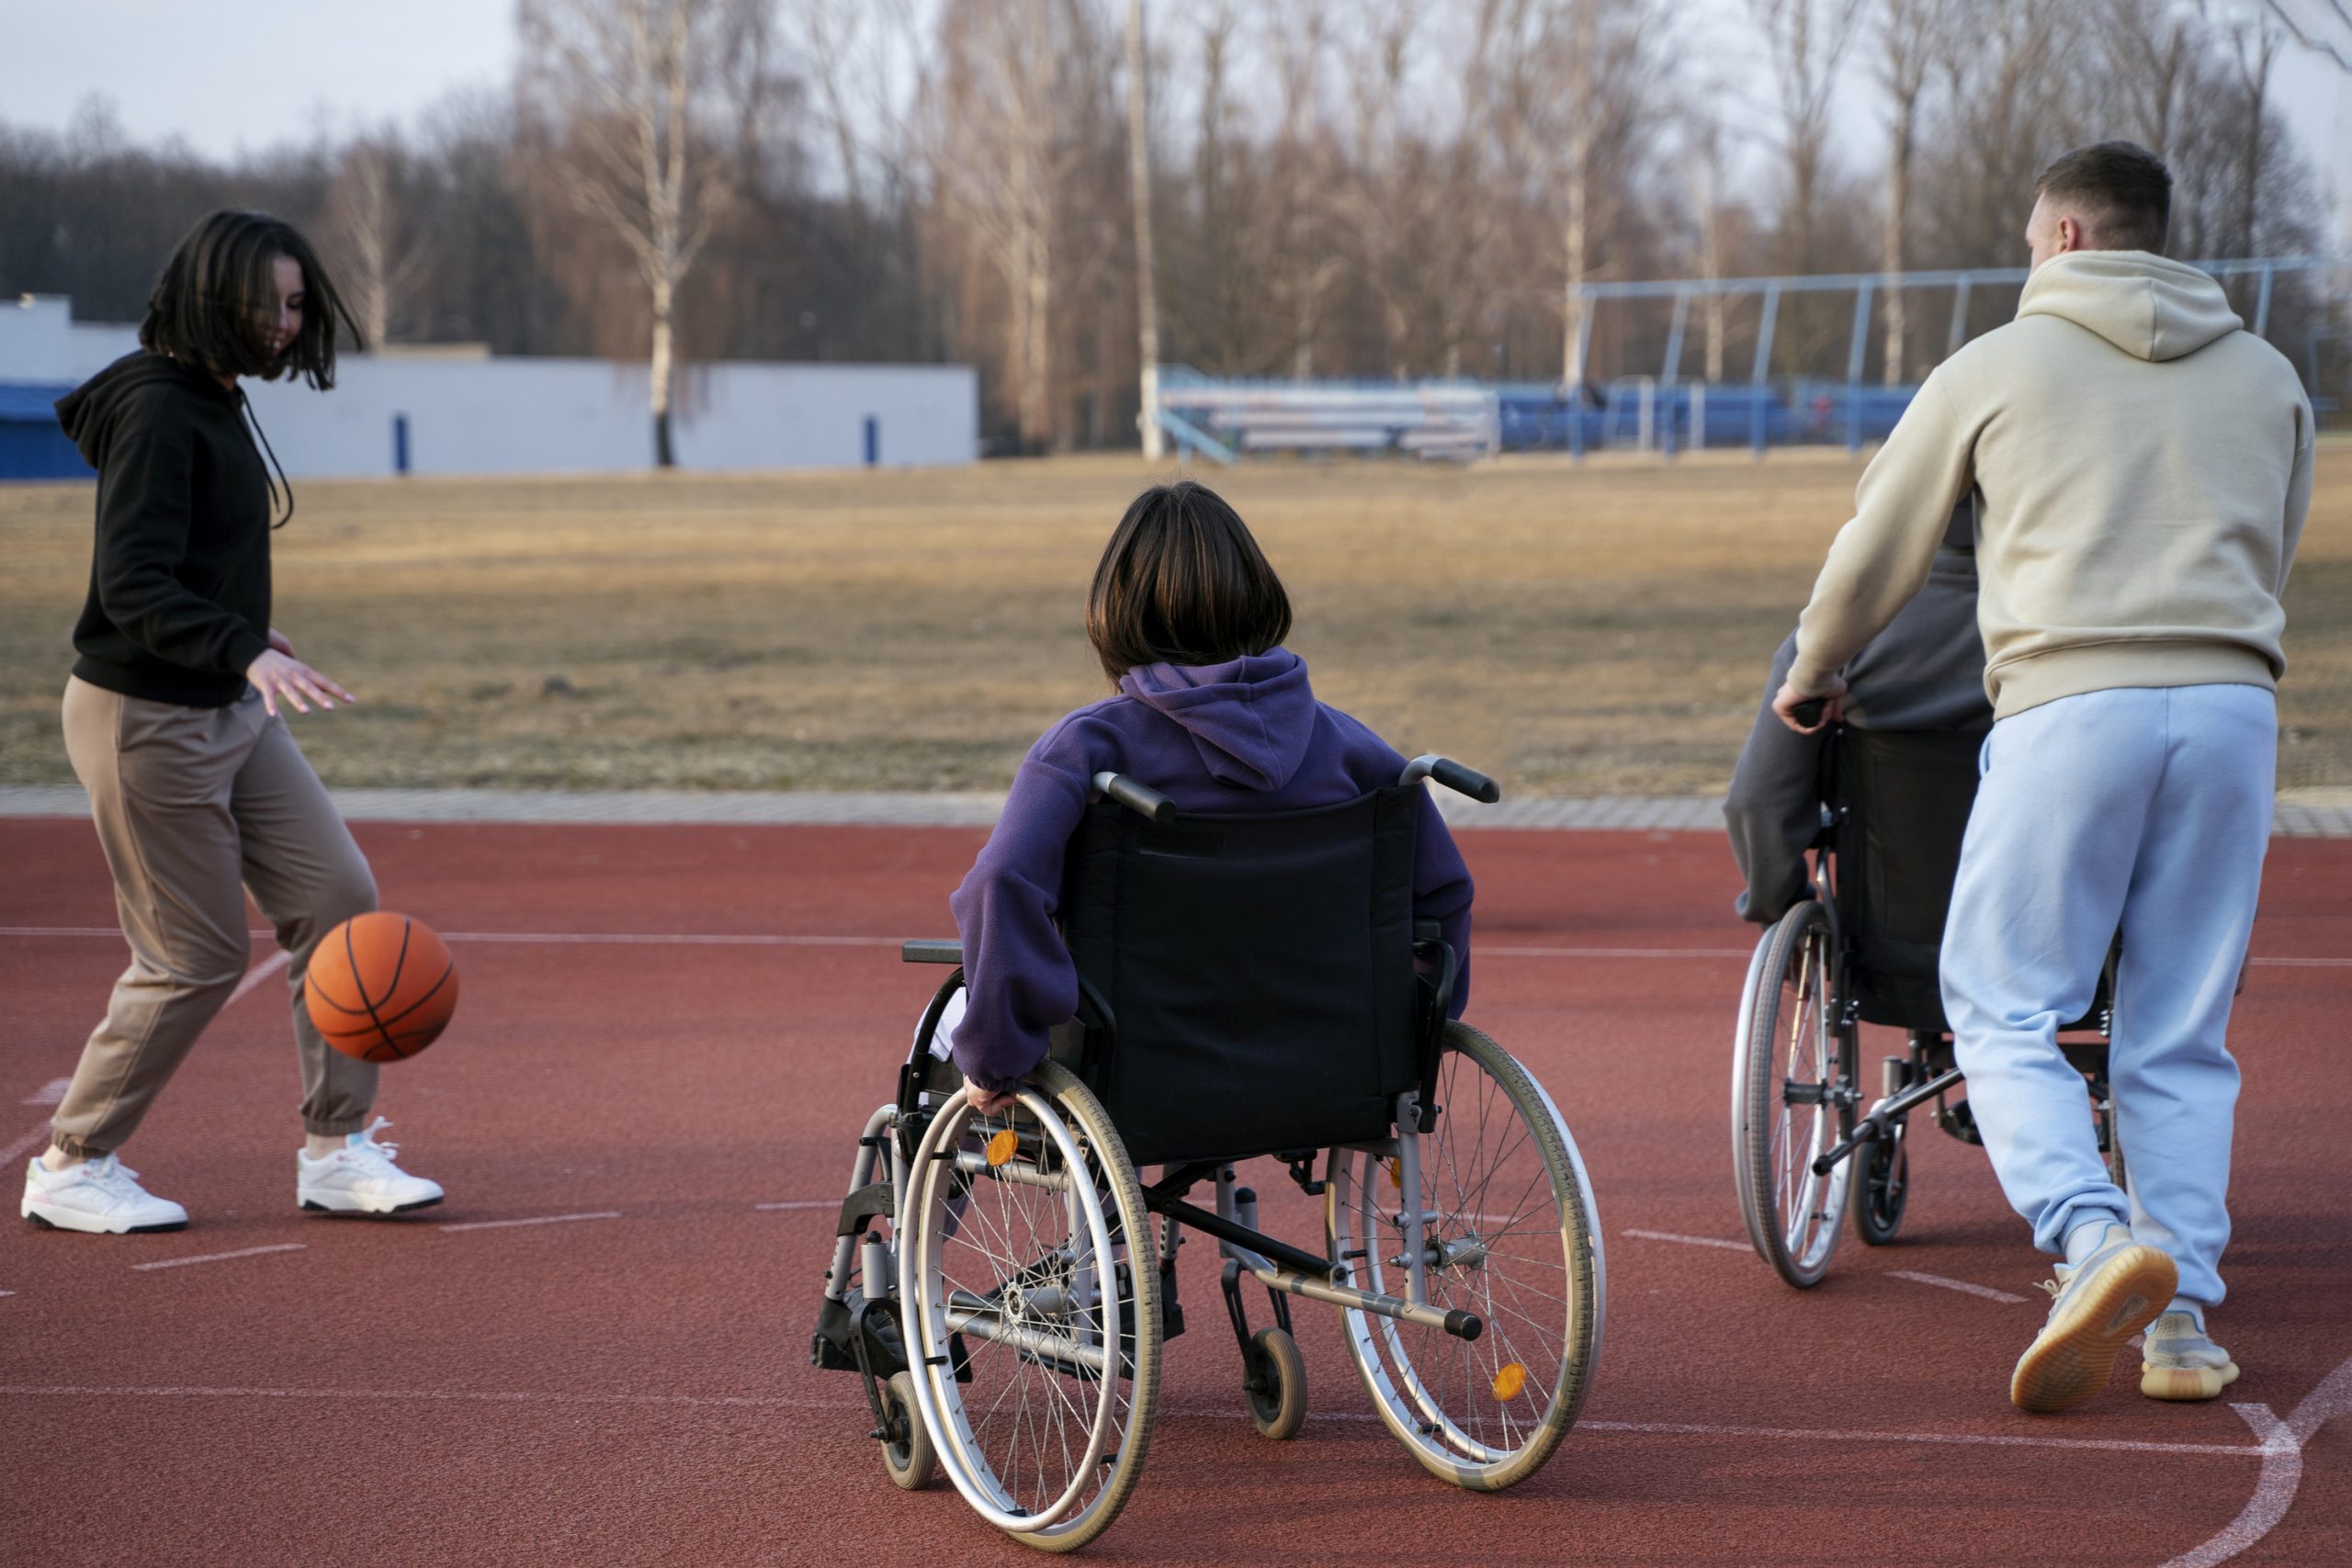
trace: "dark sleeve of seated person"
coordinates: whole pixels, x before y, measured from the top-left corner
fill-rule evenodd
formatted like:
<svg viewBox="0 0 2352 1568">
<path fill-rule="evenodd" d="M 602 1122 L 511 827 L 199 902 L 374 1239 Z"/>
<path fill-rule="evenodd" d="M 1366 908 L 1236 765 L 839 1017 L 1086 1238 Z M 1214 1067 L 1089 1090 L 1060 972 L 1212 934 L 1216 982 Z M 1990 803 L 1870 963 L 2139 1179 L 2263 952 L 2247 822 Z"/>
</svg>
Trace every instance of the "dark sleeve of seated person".
<svg viewBox="0 0 2352 1568">
<path fill-rule="evenodd" d="M 1848 666 L 1844 721 L 1866 728 L 1894 730 L 1965 730 L 1989 728 L 1993 715 L 1984 687 L 1984 651 L 1977 624 L 1973 503 L 1964 502 L 1956 512 L 1923 590 Z M 1793 632 L 1776 652 L 1758 713 L 1738 760 L 1724 807 L 1727 832 L 1746 886 L 1734 905 L 1741 918 L 1760 924 L 1771 924 L 1804 896 L 1808 873 L 1804 856 L 1819 833 L 1822 768 L 1832 729 L 1800 736 L 1778 719 L 1770 705 L 1795 658 Z"/>
</svg>

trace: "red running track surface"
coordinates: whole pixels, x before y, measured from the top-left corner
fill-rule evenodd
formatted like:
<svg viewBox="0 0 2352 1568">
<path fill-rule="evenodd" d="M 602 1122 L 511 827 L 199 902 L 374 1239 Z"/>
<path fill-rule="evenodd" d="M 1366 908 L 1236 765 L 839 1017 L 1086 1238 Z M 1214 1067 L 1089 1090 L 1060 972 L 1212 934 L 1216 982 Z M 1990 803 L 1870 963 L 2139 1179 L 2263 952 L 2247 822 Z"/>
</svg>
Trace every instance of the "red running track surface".
<svg viewBox="0 0 2352 1568">
<path fill-rule="evenodd" d="M 181 1235 L 103 1239 L 0 1226 L 0 1560 L 40 1562 L 1015 1562 L 1033 1559 L 978 1524 L 949 1488 L 907 1496 L 887 1483 L 853 1377 L 811 1370 L 805 1350 L 831 1230 L 828 1209 L 758 1206 L 839 1198 L 861 1117 L 882 1100 L 935 972 L 899 965 L 895 940 L 950 931 L 944 900 L 980 838 L 956 829 L 363 826 L 387 902 L 448 934 L 465 979 L 458 1024 L 431 1053 L 387 1069 L 382 1100 L 408 1165 L 449 1187 L 447 1206 L 391 1222 L 300 1215 L 290 1190 L 299 1089 L 277 977 L 234 1002 L 202 1041 L 126 1155 L 196 1219 Z M 1315 1413 L 1298 1441 L 1268 1445 L 1247 1426 L 1205 1244 L 1185 1254 L 1193 1331 L 1170 1346 L 1162 1417 L 1137 1498 L 1091 1556 L 1148 1563 L 2105 1563 L 2352 1562 L 2352 1078 L 2343 1043 L 2352 998 L 2352 842 L 2278 842 L 2234 1037 L 2245 1071 L 2222 1336 L 2247 1371 L 2222 1403 L 2160 1406 L 2127 1379 L 2075 1415 L 2032 1419 L 2006 1404 L 2008 1368 L 2041 1320 L 2038 1258 L 1977 1152 L 1918 1127 L 1905 1239 L 1879 1251 L 1848 1239 L 1818 1290 L 1791 1292 L 1744 1245 L 1726 1154 L 1727 1045 L 1750 932 L 1731 919 L 1728 855 L 1712 834 L 1481 832 L 1464 837 L 1481 886 L 1473 1017 L 1548 1084 L 1590 1162 L 1608 1243 L 1611 1293 L 1607 1351 L 1585 1420 L 1540 1477 L 1503 1496 L 1469 1496 L 1427 1477 L 1370 1418 L 1326 1309 L 1298 1305 Z M 0 1146 L 32 1138 L 43 1087 L 68 1074 L 122 956 L 101 861 L 85 823 L 0 822 Z M 1271 1166 L 1256 1178 L 1270 1230 L 1311 1241 L 1317 1213 Z M 748 942 L 497 940 L 563 934 L 749 937 Z M 1899 1270 L 2030 1298 L 2013 1304 L 1898 1276 Z M 582 1214 L 616 1216 L 466 1231 L 443 1226 Z"/>
</svg>

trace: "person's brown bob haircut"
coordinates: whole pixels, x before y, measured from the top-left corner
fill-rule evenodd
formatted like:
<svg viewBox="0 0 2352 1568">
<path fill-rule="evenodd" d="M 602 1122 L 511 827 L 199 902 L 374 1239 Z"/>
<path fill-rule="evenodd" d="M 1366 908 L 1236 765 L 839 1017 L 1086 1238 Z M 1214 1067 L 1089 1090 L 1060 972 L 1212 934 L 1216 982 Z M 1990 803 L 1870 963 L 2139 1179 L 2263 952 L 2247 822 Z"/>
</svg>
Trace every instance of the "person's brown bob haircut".
<svg viewBox="0 0 2352 1568">
<path fill-rule="evenodd" d="M 1290 629 L 1291 612 L 1286 592 L 1242 520 L 1220 496 L 1199 483 L 1187 480 L 1149 488 L 1133 501 L 1105 547 L 1090 589 L 1085 619 L 1087 634 L 1114 686 L 1129 670 L 1149 664 L 1211 665 L 1264 652 L 1281 643 Z"/>
<path fill-rule="evenodd" d="M 366 347 L 354 321 L 310 243 L 293 226 L 263 213 L 222 209 L 201 219 L 175 248 L 150 295 L 139 333 L 141 347 L 219 375 L 276 379 L 282 376 L 300 377 L 321 390 L 333 387 L 339 325 L 349 331 L 354 350 Z M 282 352 L 271 355 L 266 329 L 277 303 L 272 267 L 279 255 L 292 259 L 302 268 L 305 300 L 300 329 Z"/>
<path fill-rule="evenodd" d="M 2069 152 L 2055 162 L 2038 179 L 2034 195 L 2073 205 L 2097 247 L 2162 253 L 2168 227 L 2172 181 L 2164 162 L 2148 150 L 2128 141 L 2109 141 Z"/>
</svg>

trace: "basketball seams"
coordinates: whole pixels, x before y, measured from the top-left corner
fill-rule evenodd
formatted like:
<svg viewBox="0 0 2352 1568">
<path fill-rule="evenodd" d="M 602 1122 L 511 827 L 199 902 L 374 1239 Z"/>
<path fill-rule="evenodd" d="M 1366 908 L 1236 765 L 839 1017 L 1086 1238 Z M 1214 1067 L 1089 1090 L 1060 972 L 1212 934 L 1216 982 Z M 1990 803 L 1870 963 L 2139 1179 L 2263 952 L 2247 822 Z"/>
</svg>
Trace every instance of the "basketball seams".
<svg viewBox="0 0 2352 1568">
<path fill-rule="evenodd" d="M 454 975 L 454 960 L 447 964 L 441 976 L 420 996 L 399 1012 L 382 1021 L 388 1033 L 390 1025 L 399 1023 L 433 998 Z"/>
</svg>

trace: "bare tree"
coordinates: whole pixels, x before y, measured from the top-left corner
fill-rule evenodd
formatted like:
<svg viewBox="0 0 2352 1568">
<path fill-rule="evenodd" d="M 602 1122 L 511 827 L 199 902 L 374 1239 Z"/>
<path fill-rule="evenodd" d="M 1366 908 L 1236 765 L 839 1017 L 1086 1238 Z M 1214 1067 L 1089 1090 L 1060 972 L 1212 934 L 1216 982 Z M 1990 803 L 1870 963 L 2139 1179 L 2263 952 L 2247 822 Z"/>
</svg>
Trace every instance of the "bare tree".
<svg viewBox="0 0 2352 1568">
<path fill-rule="evenodd" d="M 545 167 L 563 199 L 622 243 L 645 289 L 650 320 L 650 396 L 655 464 L 674 467 L 671 425 L 678 297 L 718 224 L 738 197 L 737 165 L 726 151 L 755 136 L 768 86 L 766 7 L 758 0 L 519 0 L 518 17 L 524 47 L 518 86 L 544 137 Z"/>
<path fill-rule="evenodd" d="M 1057 440 L 1056 338 L 1057 294 L 1071 269 L 1061 241 L 1078 194 L 1071 186 L 1094 152 L 1087 132 L 1110 118 L 1100 111 L 1113 75 L 1097 17 L 1088 0 L 950 0 L 941 17 L 938 39 L 940 76 L 931 130 L 931 155 L 941 197 L 968 229 L 1006 290 L 1007 369 L 1023 446 L 1037 451 Z"/>
<path fill-rule="evenodd" d="M 1142 0 L 1128 0 L 1125 37 L 1130 184 L 1133 215 L 1139 372 L 1139 426 L 1143 456 L 1156 463 L 1164 455 L 1163 434 L 1159 422 L 1158 376 L 1159 350 L 1154 249 L 1151 218 L 1148 63 Z"/>
<path fill-rule="evenodd" d="M 2101 27 L 2112 69 L 2109 72 L 2123 122 L 2133 137 L 2161 157 L 2167 157 L 2185 97 L 2193 85 L 2198 60 L 2205 46 L 2195 8 L 2177 0 L 2105 0 Z"/>
<path fill-rule="evenodd" d="M 2241 196 L 2236 254 L 2245 257 L 2257 254 L 2256 231 L 2259 196 L 2266 152 L 2266 115 L 2271 71 L 2283 42 L 2283 33 L 2267 9 L 2259 6 L 2222 6 L 2218 28 L 2228 42 L 2228 54 L 2244 103 L 2239 185 Z M 2200 12 L 2208 8 L 2200 0 Z"/>
<path fill-rule="evenodd" d="M 1944 36 L 1952 17 L 1951 0 L 1883 0 L 1880 22 L 1879 81 L 1889 104 L 1889 149 L 1881 262 L 1886 276 L 1883 288 L 1884 382 L 1891 387 L 1904 382 L 1907 328 L 1905 294 L 1895 276 L 1905 270 L 1914 175 L 1914 156 L 1921 103 L 1934 62 L 1947 48 Z"/>
<path fill-rule="evenodd" d="M 388 137 L 356 140 L 342 152 L 328 198 L 328 228 L 341 254 L 344 288 L 366 343 L 378 346 L 391 341 L 394 322 L 403 318 L 406 303 L 426 271 L 428 259 L 416 231 L 407 221 L 396 188 L 401 152 Z"/>
<path fill-rule="evenodd" d="M 1820 263 L 1815 243 L 1823 186 L 1828 166 L 1831 111 L 1839 65 L 1854 37 L 1864 0 L 1748 0 L 1749 11 L 1768 45 L 1781 122 L 1782 147 L 1790 186 L 1785 211 L 1790 250 L 1786 262 L 1803 271 L 1815 270 Z"/>
</svg>

